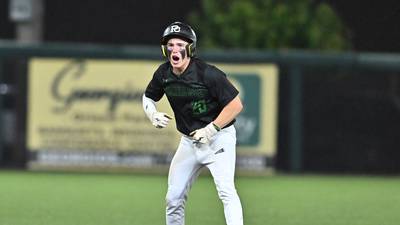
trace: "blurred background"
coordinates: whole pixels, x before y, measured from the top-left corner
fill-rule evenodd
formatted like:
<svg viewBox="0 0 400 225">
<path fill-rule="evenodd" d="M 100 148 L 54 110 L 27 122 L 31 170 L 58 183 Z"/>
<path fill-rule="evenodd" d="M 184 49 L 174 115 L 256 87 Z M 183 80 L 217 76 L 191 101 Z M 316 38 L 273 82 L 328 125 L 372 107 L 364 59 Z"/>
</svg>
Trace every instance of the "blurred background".
<svg viewBox="0 0 400 225">
<path fill-rule="evenodd" d="M 133 139 L 141 139 L 146 133 L 138 133 L 143 127 L 134 128 L 137 121 L 142 121 L 140 107 L 135 114 L 124 116 L 121 122 L 109 115 L 100 118 L 81 110 L 91 111 L 93 106 L 83 106 L 68 117 L 58 117 L 53 114 L 54 103 L 43 99 L 48 95 L 54 99 L 79 88 L 93 88 L 91 79 L 74 87 L 73 80 L 58 95 L 50 92 L 68 71 L 79 71 L 83 68 L 96 68 L 100 71 L 113 70 L 112 62 L 121 62 L 116 68 L 126 67 L 125 62 L 139 63 L 138 68 L 150 68 L 126 83 L 126 78 L 116 78 L 128 95 L 121 94 L 123 100 L 138 105 L 137 96 L 162 59 L 159 47 L 159 40 L 165 27 L 175 21 L 187 22 L 193 26 L 198 36 L 198 56 L 227 68 L 228 72 L 247 93 L 251 90 L 259 92 L 247 94 L 244 101 L 254 112 L 247 111 L 238 121 L 239 138 L 249 136 L 247 140 L 238 140 L 238 168 L 258 171 L 266 169 L 285 172 L 364 173 L 394 174 L 400 172 L 400 32 L 400 3 L 395 0 L 378 1 L 302 0 L 211 0 L 193 1 L 173 0 L 167 1 L 89 0 L 85 1 L 37 0 L 1 0 L 0 8 L 0 166 L 6 168 L 50 169 L 72 167 L 80 169 L 112 167 L 133 168 L 167 166 L 173 152 L 173 147 L 164 151 L 148 147 L 154 140 L 129 145 Z M 109 138 L 108 131 L 113 133 L 112 141 L 103 144 L 92 144 L 93 140 Z M 123 130 L 112 124 L 135 121 Z M 89 99 L 89 93 L 79 92 L 74 98 Z M 87 135 L 88 139 L 77 139 L 77 132 Z M 252 121 L 256 123 L 252 133 L 244 128 L 250 127 Z M 139 88 L 134 85 L 139 82 L 144 82 Z M 147 132 L 148 136 L 161 134 Z M 136 67 L 125 70 L 135 72 Z M 170 143 L 158 143 L 168 147 Z M 103 87 L 103 91 L 114 87 Z"/>
</svg>

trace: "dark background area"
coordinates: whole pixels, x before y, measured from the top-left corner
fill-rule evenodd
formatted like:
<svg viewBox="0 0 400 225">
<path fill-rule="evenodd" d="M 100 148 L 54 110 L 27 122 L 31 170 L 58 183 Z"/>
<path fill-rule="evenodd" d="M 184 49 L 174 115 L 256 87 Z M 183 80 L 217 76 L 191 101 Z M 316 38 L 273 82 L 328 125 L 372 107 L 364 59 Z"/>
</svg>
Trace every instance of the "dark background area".
<svg viewBox="0 0 400 225">
<path fill-rule="evenodd" d="M 391 0 L 375 1 L 371 0 L 359 1 L 333 0 L 328 0 L 327 2 L 332 6 L 347 27 L 355 51 L 391 52 L 400 52 L 400 28 L 398 24 L 400 21 L 400 1 L 396 0 Z"/>
<path fill-rule="evenodd" d="M 59 0 L 45 0 L 44 31 L 44 41 L 51 42 L 72 42 L 133 45 L 133 44 L 158 45 L 160 35 L 166 25 L 177 20 L 184 21 L 190 12 L 199 9 L 201 5 L 200 1 L 171 0 L 167 1 L 152 0 L 142 1 L 117 0 L 113 1 L 105 0 L 80 1 L 76 0 L 65 1 Z M 400 2 L 396 0 L 375 1 L 371 0 L 358 1 L 336 0 L 318 1 L 330 4 L 340 17 L 347 28 L 347 34 L 352 43 L 354 51 L 391 52 L 400 52 L 400 25 Z M 0 1 L 0 39 L 11 39 L 15 38 L 14 25 L 8 18 L 8 1 Z"/>
</svg>

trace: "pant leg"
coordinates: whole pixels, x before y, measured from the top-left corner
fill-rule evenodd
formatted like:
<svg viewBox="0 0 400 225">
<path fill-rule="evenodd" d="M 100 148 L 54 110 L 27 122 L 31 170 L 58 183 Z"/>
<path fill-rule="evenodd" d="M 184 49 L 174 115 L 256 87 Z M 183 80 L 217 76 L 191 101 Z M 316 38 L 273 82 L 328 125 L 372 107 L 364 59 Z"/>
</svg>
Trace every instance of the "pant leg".
<svg viewBox="0 0 400 225">
<path fill-rule="evenodd" d="M 234 126 L 229 127 L 224 129 L 217 134 L 218 135 L 212 143 L 212 147 L 215 152 L 215 161 L 212 163 L 207 165 L 213 177 L 219 197 L 224 205 L 224 212 L 227 225 L 243 225 L 243 219 L 242 206 L 234 184 L 235 169 L 236 157 L 236 132 Z"/>
<path fill-rule="evenodd" d="M 186 137 L 182 137 L 181 141 L 175 154 L 172 160 L 169 171 L 168 180 L 168 189 L 166 197 L 166 225 L 185 225 L 185 204 L 187 199 L 187 195 L 193 183 L 198 176 L 201 168 L 201 165 L 197 162 L 192 145 L 192 141 Z"/>
</svg>

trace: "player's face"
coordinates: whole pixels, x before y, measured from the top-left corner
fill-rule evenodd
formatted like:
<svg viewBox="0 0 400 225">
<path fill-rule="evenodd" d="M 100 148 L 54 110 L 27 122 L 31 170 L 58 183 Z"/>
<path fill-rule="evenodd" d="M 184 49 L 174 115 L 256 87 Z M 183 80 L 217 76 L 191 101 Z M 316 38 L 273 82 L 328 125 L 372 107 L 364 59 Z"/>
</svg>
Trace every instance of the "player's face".
<svg viewBox="0 0 400 225">
<path fill-rule="evenodd" d="M 178 70 L 182 72 L 184 71 L 189 63 L 190 59 L 187 54 L 186 50 L 186 46 L 189 43 L 185 41 L 177 38 L 173 38 L 168 41 L 167 45 L 168 57 L 171 64 L 174 70 Z"/>
</svg>

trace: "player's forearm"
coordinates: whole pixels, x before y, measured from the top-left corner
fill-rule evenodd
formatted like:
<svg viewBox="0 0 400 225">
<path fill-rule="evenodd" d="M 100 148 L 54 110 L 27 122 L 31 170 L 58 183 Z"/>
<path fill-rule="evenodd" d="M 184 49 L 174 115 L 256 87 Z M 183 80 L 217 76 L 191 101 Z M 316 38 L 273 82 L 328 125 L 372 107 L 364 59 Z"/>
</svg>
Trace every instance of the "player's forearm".
<svg viewBox="0 0 400 225">
<path fill-rule="evenodd" d="M 145 112 L 147 116 L 151 121 L 152 117 L 152 116 L 154 112 L 157 112 L 156 106 L 155 102 L 151 99 L 145 96 L 145 94 L 143 94 L 142 101 L 142 105 Z"/>
<path fill-rule="evenodd" d="M 216 125 L 221 128 L 222 128 L 231 122 L 242 110 L 243 106 L 241 101 L 239 97 L 237 95 L 231 102 L 226 105 L 218 116 L 213 122 Z"/>
</svg>

